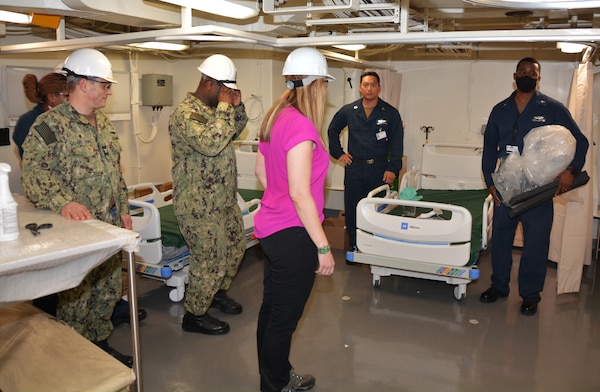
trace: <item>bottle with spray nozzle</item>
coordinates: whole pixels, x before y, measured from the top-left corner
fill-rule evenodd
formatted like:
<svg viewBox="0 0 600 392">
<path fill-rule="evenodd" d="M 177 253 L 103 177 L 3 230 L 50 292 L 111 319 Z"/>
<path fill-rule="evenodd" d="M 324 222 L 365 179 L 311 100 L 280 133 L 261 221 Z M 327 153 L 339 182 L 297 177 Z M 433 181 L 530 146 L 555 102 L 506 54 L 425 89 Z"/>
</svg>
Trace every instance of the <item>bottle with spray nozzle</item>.
<svg viewBox="0 0 600 392">
<path fill-rule="evenodd" d="M 0 162 L 0 241 L 8 241 L 17 239 L 19 236 L 19 227 L 17 213 L 17 204 L 10 191 L 8 173 L 12 170 L 9 164 Z"/>
</svg>

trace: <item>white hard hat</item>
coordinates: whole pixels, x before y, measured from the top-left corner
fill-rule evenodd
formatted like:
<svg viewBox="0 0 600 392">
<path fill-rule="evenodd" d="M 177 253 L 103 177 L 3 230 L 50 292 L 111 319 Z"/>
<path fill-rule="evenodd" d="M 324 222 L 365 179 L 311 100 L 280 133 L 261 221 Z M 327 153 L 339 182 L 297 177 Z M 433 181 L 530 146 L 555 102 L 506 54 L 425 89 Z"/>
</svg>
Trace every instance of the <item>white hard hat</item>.
<svg viewBox="0 0 600 392">
<path fill-rule="evenodd" d="M 221 83 L 227 87 L 233 89 L 238 90 L 236 83 L 237 70 L 232 60 L 225 56 L 220 54 L 216 54 L 210 56 L 204 60 L 198 68 L 201 73 L 210 77 Z"/>
<path fill-rule="evenodd" d="M 112 83 L 117 83 L 113 76 L 111 64 L 104 54 L 94 49 L 85 48 L 83 49 L 79 49 L 72 53 L 65 61 L 63 68 L 63 70 L 67 76 L 90 77 L 102 78 Z"/>
<path fill-rule="evenodd" d="M 283 76 L 294 75 L 306 75 L 308 77 L 299 81 L 290 81 L 286 82 L 287 88 L 291 89 L 312 83 L 315 80 L 319 78 L 324 78 L 333 81 L 336 79 L 328 73 L 328 68 L 326 60 L 323 54 L 315 48 L 307 47 L 302 47 L 296 49 L 289 54 L 285 62 L 282 73 Z"/>
</svg>

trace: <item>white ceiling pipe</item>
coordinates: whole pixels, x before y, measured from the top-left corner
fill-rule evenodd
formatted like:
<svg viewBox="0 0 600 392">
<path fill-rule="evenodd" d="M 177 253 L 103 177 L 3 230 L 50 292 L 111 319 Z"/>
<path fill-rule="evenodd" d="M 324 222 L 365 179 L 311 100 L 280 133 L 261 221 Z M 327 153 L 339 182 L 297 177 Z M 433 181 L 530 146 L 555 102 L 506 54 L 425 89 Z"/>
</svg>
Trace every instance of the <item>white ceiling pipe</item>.
<svg viewBox="0 0 600 392">
<path fill-rule="evenodd" d="M 192 9 L 189 7 L 181 7 L 181 27 L 183 28 L 187 28 L 192 27 Z"/>
<path fill-rule="evenodd" d="M 461 43 L 496 42 L 556 42 L 560 41 L 571 42 L 590 42 L 600 41 L 600 28 L 587 29 L 551 30 L 542 29 L 536 30 L 506 30 L 484 31 L 436 32 L 415 32 L 407 33 L 393 32 L 371 33 L 330 36 L 321 36 L 306 38 L 277 38 L 277 46 L 282 47 L 307 46 L 328 46 L 340 44 L 351 44 L 362 43 L 370 45 L 385 44 L 409 44 L 454 42 Z"/>
<path fill-rule="evenodd" d="M 62 17 L 59 22 L 59 25 L 57 29 L 56 30 L 56 39 L 59 40 L 65 40 L 66 38 L 66 32 L 65 21 L 64 17 Z"/>
<path fill-rule="evenodd" d="M 362 60 L 360 58 L 342 54 L 336 52 L 324 50 L 320 50 L 324 56 L 330 59 L 341 61 L 345 63 L 355 64 L 366 68 L 383 69 L 392 71 L 396 71 L 395 67 L 384 65 L 380 63 L 376 63 Z"/>
<path fill-rule="evenodd" d="M 259 44 L 267 46 L 276 46 L 276 39 L 259 34 L 245 32 L 224 27 L 211 25 L 188 28 L 179 28 L 106 35 L 82 38 L 78 38 L 59 41 L 50 41 L 0 46 L 0 54 L 31 53 L 49 51 L 54 51 L 73 50 L 86 47 L 102 47 L 154 41 L 166 36 L 171 36 L 174 40 L 181 36 L 198 35 L 208 35 L 213 34 L 232 37 L 244 38 L 255 41 Z"/>
<path fill-rule="evenodd" d="M 409 10 L 409 0 L 402 0 L 401 2 L 400 17 L 400 32 L 403 33 L 408 33 Z"/>
<path fill-rule="evenodd" d="M 274 47 L 329 46 L 340 44 L 356 44 L 360 43 L 372 45 L 440 43 L 450 42 L 461 43 L 494 42 L 594 42 L 600 41 L 600 28 L 555 30 L 546 29 L 532 30 L 514 30 L 446 32 L 414 32 L 408 33 L 392 32 L 353 34 L 348 35 L 299 37 L 291 38 L 275 38 L 256 33 L 252 33 L 230 28 L 212 25 L 187 28 L 179 28 L 107 35 L 58 41 L 51 41 L 0 46 L 0 54 L 71 50 L 84 47 L 98 47 L 152 41 L 164 36 L 177 37 L 187 35 L 208 35 L 213 34 L 254 40 L 257 44 Z"/>
</svg>

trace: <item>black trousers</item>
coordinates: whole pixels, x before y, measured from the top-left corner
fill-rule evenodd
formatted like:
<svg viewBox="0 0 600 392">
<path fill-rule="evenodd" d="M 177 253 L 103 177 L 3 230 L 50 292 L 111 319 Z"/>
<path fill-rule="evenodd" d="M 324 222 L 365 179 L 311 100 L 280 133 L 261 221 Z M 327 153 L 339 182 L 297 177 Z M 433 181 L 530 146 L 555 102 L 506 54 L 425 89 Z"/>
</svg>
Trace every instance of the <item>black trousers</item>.
<svg viewBox="0 0 600 392">
<path fill-rule="evenodd" d="M 263 300 L 259 314 L 257 333 L 258 360 L 262 392 L 278 392 L 289 383 L 289 373 L 292 367 L 289 361 L 289 356 L 292 336 L 302 315 L 314 283 L 315 277 L 315 272 L 318 268 L 318 259 L 316 247 L 303 227 L 294 227 L 280 231 L 260 240 L 265 257 L 264 268 L 264 283 Z"/>
<path fill-rule="evenodd" d="M 383 180 L 383 176 L 388 164 L 387 160 L 371 164 L 353 163 L 345 168 L 344 189 L 344 198 L 345 218 L 346 228 L 349 238 L 350 247 L 356 245 L 356 209 L 358 202 L 374 189 L 384 184 Z"/>
<path fill-rule="evenodd" d="M 529 298 L 541 300 L 540 292 L 543 290 L 547 268 L 551 229 L 553 221 L 553 201 L 550 200 L 525 212 L 512 220 L 509 216 L 509 208 L 504 205 L 495 206 L 494 210 L 491 246 L 492 264 L 493 272 L 491 278 L 492 286 L 507 296 L 510 290 L 509 285 L 513 263 L 512 254 L 512 246 L 518 222 L 522 222 L 524 243 L 519 264 L 518 281 L 519 295 L 523 298 Z"/>
</svg>

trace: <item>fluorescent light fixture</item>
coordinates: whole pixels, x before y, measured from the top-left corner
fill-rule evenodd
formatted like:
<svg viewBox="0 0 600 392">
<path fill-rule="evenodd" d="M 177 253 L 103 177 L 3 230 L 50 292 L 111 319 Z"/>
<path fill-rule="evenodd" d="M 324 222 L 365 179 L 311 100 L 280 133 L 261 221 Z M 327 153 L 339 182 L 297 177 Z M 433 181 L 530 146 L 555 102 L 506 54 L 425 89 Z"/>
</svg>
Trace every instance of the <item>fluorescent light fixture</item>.
<svg viewBox="0 0 600 392">
<path fill-rule="evenodd" d="M 258 15 L 257 1 L 238 1 L 216 0 L 161 0 L 161 1 L 172 4 L 190 8 L 205 12 L 227 17 L 239 19 L 246 19 Z"/>
<path fill-rule="evenodd" d="M 366 45 L 362 44 L 341 44 L 337 45 L 331 45 L 334 47 L 340 49 L 351 51 L 357 51 L 362 50 L 366 48 Z"/>
<path fill-rule="evenodd" d="M 438 8 L 437 11 L 448 14 L 464 14 L 464 9 L 462 8 Z"/>
<path fill-rule="evenodd" d="M 130 45 L 138 48 L 149 49 L 163 50 L 172 51 L 180 51 L 184 50 L 189 49 L 189 45 L 177 43 L 165 42 L 160 42 L 153 41 L 149 42 L 130 44 Z"/>
<path fill-rule="evenodd" d="M 32 18 L 33 16 L 30 14 L 25 14 L 6 11 L 0 11 L 0 20 L 3 21 L 12 23 L 27 24 L 31 24 Z"/>
<path fill-rule="evenodd" d="M 576 43 L 566 42 L 558 42 L 557 44 L 557 48 L 561 50 L 561 52 L 566 53 L 581 53 L 584 49 L 588 47 L 588 45 Z"/>
</svg>

